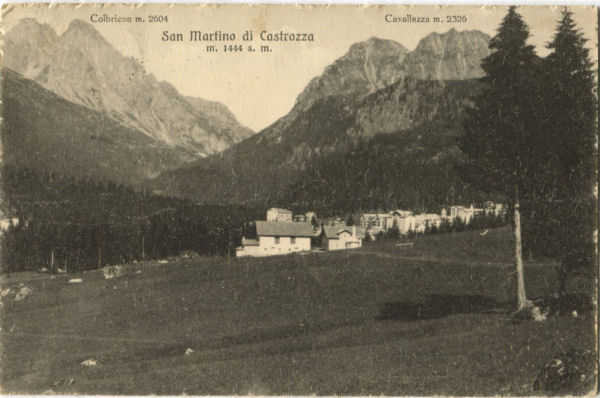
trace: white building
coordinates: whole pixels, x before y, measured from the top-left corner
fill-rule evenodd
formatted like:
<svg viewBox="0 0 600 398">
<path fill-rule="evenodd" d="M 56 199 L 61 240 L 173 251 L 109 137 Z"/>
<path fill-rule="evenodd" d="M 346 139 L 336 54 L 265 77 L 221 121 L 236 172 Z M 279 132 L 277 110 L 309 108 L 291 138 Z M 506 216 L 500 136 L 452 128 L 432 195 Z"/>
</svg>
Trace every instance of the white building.
<svg viewBox="0 0 600 398">
<path fill-rule="evenodd" d="M 473 219 L 476 214 L 483 214 L 485 209 L 478 208 L 474 208 L 472 204 L 469 208 L 462 206 L 450 206 L 450 217 L 452 220 L 459 219 L 465 223 L 465 224 L 469 224 Z"/>
<path fill-rule="evenodd" d="M 256 221 L 256 225 L 257 239 L 250 239 L 242 238 L 242 246 L 236 248 L 236 257 L 253 256 L 267 256 L 287 254 L 295 252 L 310 251 L 311 247 L 311 238 L 317 236 L 310 222 L 288 222 Z"/>
<path fill-rule="evenodd" d="M 469 224 L 474 214 L 470 209 L 463 206 L 451 206 L 450 209 L 450 216 L 452 220 L 460 220 L 466 224 Z M 471 208 L 473 207 L 472 205 Z"/>
<path fill-rule="evenodd" d="M 506 212 L 506 208 L 504 204 L 497 203 L 491 202 L 493 201 L 489 201 L 484 203 L 484 211 L 486 215 L 496 215 L 494 216 L 504 215 Z"/>
<path fill-rule="evenodd" d="M 312 222 L 313 219 L 317 220 L 316 213 L 313 211 L 308 211 L 305 215 L 307 223 L 308 222 Z"/>
<path fill-rule="evenodd" d="M 19 218 L 14 217 L 12 218 L 0 219 L 0 232 L 4 232 L 8 230 L 11 226 L 15 227 L 19 225 Z"/>
<path fill-rule="evenodd" d="M 330 218 L 327 222 L 327 225 L 330 226 L 337 226 L 341 227 L 345 226 L 346 223 L 345 222 L 341 217 L 336 217 L 331 219 Z"/>
<path fill-rule="evenodd" d="M 401 210 L 395 210 L 389 213 L 392 218 L 393 225 L 395 225 L 398 229 L 401 234 L 406 234 L 410 231 L 414 230 L 415 226 L 415 219 L 413 214 L 411 211 Z"/>
<path fill-rule="evenodd" d="M 267 221 L 274 222 L 293 222 L 293 215 L 291 211 L 286 209 L 278 208 L 271 208 L 267 210 L 267 216 L 266 214 Z"/>
<path fill-rule="evenodd" d="M 10 219 L 4 219 L 0 220 L 0 231 L 2 231 L 3 232 L 8 230 L 10 226 Z"/>
<path fill-rule="evenodd" d="M 425 214 L 417 214 L 419 215 L 414 215 L 414 228 L 411 230 L 416 233 L 424 233 L 426 228 Z"/>
<path fill-rule="evenodd" d="M 294 222 L 312 222 L 313 220 L 317 221 L 316 214 L 316 213 L 312 211 L 308 211 L 307 213 L 294 215 L 293 218 Z"/>
<path fill-rule="evenodd" d="M 392 215 L 388 213 L 366 213 L 361 216 L 360 221 L 360 226 L 364 228 L 372 237 L 380 232 L 384 232 L 393 226 L 394 219 Z"/>
<path fill-rule="evenodd" d="M 324 226 L 323 229 L 322 245 L 324 250 L 338 250 L 358 248 L 362 246 L 362 241 L 365 235 L 364 231 L 362 228 L 355 226 Z"/>
<path fill-rule="evenodd" d="M 440 215 L 432 213 L 428 214 L 425 214 L 424 217 L 425 227 L 428 228 L 434 228 L 432 227 L 438 228 L 440 227 L 442 223 L 442 219 L 441 215 Z"/>
</svg>

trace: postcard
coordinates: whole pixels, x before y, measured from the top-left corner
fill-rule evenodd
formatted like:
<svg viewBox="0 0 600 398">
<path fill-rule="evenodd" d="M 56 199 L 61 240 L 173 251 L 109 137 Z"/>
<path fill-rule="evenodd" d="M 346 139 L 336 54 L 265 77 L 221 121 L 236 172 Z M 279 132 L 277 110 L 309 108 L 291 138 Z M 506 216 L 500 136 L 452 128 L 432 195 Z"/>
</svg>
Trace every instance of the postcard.
<svg viewBox="0 0 600 398">
<path fill-rule="evenodd" d="M 597 393 L 598 47 L 598 8 L 587 6 L 503 6 L 97 4 L 11 4 L 1 8 L 0 347 L 0 391 L 4 394 L 116 395 L 581 396 Z"/>
</svg>

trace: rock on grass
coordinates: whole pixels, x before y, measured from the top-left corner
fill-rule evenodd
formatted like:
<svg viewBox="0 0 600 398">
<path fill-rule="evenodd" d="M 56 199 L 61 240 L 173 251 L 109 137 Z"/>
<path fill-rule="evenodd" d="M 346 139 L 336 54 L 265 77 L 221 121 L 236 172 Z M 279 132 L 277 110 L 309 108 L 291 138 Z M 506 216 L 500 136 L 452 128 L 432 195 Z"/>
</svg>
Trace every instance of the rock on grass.
<svg viewBox="0 0 600 398">
<path fill-rule="evenodd" d="M 588 394 L 596 390 L 595 375 L 595 355 L 591 350 L 571 349 L 569 351 L 562 353 L 546 363 L 536 378 L 533 385 L 534 390 L 553 395 L 581 395 Z"/>
</svg>

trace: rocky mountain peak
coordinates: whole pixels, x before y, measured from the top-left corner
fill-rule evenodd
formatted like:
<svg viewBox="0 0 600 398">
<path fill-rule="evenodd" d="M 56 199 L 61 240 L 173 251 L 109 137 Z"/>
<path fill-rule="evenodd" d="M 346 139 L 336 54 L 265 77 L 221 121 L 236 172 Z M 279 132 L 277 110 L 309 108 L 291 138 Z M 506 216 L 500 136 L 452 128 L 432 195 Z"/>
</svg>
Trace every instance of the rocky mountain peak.
<svg viewBox="0 0 600 398">
<path fill-rule="evenodd" d="M 68 27 L 67 32 L 71 31 L 78 32 L 85 32 L 91 35 L 98 36 L 102 37 L 101 36 L 93 26 L 86 22 L 80 19 L 75 19 L 70 22 L 70 23 Z"/>
<path fill-rule="evenodd" d="M 402 74 L 400 66 L 408 50 L 399 43 L 392 40 L 388 40 L 372 37 L 365 41 L 356 43 L 351 46 L 346 54 L 327 67 L 322 75 L 313 79 L 298 97 L 296 103 L 307 106 L 313 103 L 316 99 L 334 95 L 347 94 L 366 95 L 395 82 Z"/>
<path fill-rule="evenodd" d="M 25 31 L 34 36 L 36 31 L 46 31 L 55 33 L 53 29 L 47 24 L 43 24 L 39 22 L 33 18 L 22 18 L 11 30 L 12 34 L 22 33 Z"/>
<path fill-rule="evenodd" d="M 405 77 L 428 80 L 462 80 L 482 77 L 483 73 L 480 66 L 481 60 L 490 53 L 488 46 L 490 37 L 479 31 L 459 31 L 453 28 L 444 33 L 433 32 L 420 41 L 414 51 L 410 52 L 401 44 L 396 41 L 374 37 L 351 45 L 347 53 L 325 68 L 322 75 L 314 78 L 297 98 L 294 112 L 306 109 L 318 99 L 334 95 L 347 95 L 364 96 L 395 83 Z"/>
<path fill-rule="evenodd" d="M 450 80 L 459 80 L 482 77 L 483 73 L 480 66 L 482 59 L 489 55 L 490 51 L 488 47 L 490 39 L 488 35 L 476 30 L 468 31 L 458 31 L 453 28 L 445 33 L 431 33 L 421 40 L 414 51 L 406 57 L 405 66 L 407 75 L 421 79 Z"/>
<path fill-rule="evenodd" d="M 54 50 L 55 45 L 58 39 L 56 32 L 48 24 L 41 24 L 32 18 L 24 18 L 17 23 L 5 36 L 3 61 L 6 67 L 19 71 L 27 78 L 35 79 L 42 72 Z"/>
<path fill-rule="evenodd" d="M 69 45 L 73 45 L 79 47 L 87 47 L 92 43 L 96 46 L 100 46 L 113 49 L 113 46 L 90 24 L 80 19 L 74 19 L 69 25 L 66 31 L 61 35 L 60 40 L 64 43 L 69 42 Z"/>
<path fill-rule="evenodd" d="M 341 58 L 347 57 L 358 56 L 362 58 L 370 56 L 366 52 L 371 52 L 375 55 L 386 55 L 384 56 L 398 55 L 402 53 L 407 53 L 408 51 L 404 46 L 399 43 L 392 40 L 377 38 L 379 37 L 373 37 L 361 42 L 355 43 L 351 46 L 347 54 Z"/>
<path fill-rule="evenodd" d="M 461 49 L 465 50 L 474 49 L 478 49 L 482 46 L 487 47 L 490 39 L 488 35 L 476 30 L 464 31 L 457 31 L 454 27 L 445 33 L 440 33 L 434 32 L 424 37 L 419 43 L 415 51 L 422 51 L 426 49 L 435 49 L 436 51 L 443 52 L 444 50 Z"/>
<path fill-rule="evenodd" d="M 69 101 L 106 114 L 116 121 L 141 132 L 168 145 L 184 147 L 200 156 L 206 156 L 223 150 L 233 144 L 253 134 L 251 130 L 239 124 L 234 117 L 225 117 L 226 113 L 214 106 L 198 106 L 198 102 L 182 96 L 171 84 L 159 81 L 146 71 L 142 65 L 131 57 L 124 56 L 89 23 L 78 19 L 73 20 L 62 35 L 58 37 L 50 26 L 38 24 L 34 19 L 21 20 L 7 35 L 5 50 L 5 65 L 40 84 L 45 88 Z"/>
</svg>

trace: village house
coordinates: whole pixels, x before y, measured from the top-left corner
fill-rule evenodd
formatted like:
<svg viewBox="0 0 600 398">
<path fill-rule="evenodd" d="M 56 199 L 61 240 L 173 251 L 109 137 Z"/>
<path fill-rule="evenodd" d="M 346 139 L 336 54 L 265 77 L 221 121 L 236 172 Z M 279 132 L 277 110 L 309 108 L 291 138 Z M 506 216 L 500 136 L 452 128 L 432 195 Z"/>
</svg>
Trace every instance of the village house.
<svg viewBox="0 0 600 398">
<path fill-rule="evenodd" d="M 388 231 L 395 226 L 401 234 L 406 234 L 415 229 L 416 216 L 410 211 L 397 209 L 387 213 L 366 213 L 361 216 L 360 221 L 360 225 L 370 236 L 374 236 L 379 233 Z"/>
<path fill-rule="evenodd" d="M 369 234 L 369 235 L 373 236 L 381 232 L 385 232 L 386 231 L 393 226 L 393 216 L 388 213 L 366 213 L 361 216 L 359 225 L 366 230 Z"/>
<path fill-rule="evenodd" d="M 499 203 L 495 203 L 491 201 L 488 201 L 484 203 L 484 211 L 486 215 L 491 215 L 498 216 L 503 215 L 506 213 L 506 209 L 504 205 Z"/>
<path fill-rule="evenodd" d="M 425 218 L 425 214 L 416 214 L 418 215 L 414 215 L 414 228 L 410 231 L 417 233 L 424 233 L 426 228 Z"/>
<path fill-rule="evenodd" d="M 425 214 L 424 217 L 425 227 L 428 228 L 438 228 L 440 227 L 442 223 L 442 216 L 434 213 L 429 213 L 431 214 Z"/>
<path fill-rule="evenodd" d="M 279 208 L 271 208 L 267 210 L 266 220 L 272 222 L 293 222 L 293 214 L 290 210 Z"/>
<path fill-rule="evenodd" d="M 322 244 L 323 250 L 331 251 L 332 250 L 338 250 L 358 248 L 362 246 L 362 241 L 366 235 L 362 228 L 355 226 L 323 226 Z"/>
<path fill-rule="evenodd" d="M 308 211 L 307 213 L 303 214 L 298 214 L 293 216 L 293 220 L 296 222 L 311 222 L 316 221 L 316 213 L 312 211 Z"/>
<path fill-rule="evenodd" d="M 414 223 L 415 221 L 413 213 L 411 211 L 401 210 L 394 210 L 389 213 L 393 221 L 393 225 L 397 227 L 399 232 L 402 234 L 406 234 L 410 231 L 414 230 Z"/>
<path fill-rule="evenodd" d="M 236 248 L 236 257 L 253 256 L 269 256 L 286 254 L 311 250 L 311 239 L 317 236 L 311 222 L 265 221 L 256 221 L 256 227 L 257 239 L 250 239 L 242 238 L 242 246 Z"/>
<path fill-rule="evenodd" d="M 330 218 L 327 222 L 327 225 L 330 226 L 345 226 L 346 224 L 344 220 L 340 217 L 336 217 L 331 219 Z"/>
<path fill-rule="evenodd" d="M 450 217 L 453 221 L 455 219 L 459 219 L 466 224 L 469 224 L 472 220 L 476 213 L 477 214 L 483 213 L 483 209 L 474 208 L 472 204 L 469 208 L 462 206 L 450 206 Z"/>
</svg>

